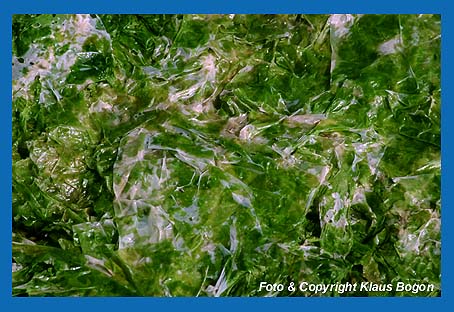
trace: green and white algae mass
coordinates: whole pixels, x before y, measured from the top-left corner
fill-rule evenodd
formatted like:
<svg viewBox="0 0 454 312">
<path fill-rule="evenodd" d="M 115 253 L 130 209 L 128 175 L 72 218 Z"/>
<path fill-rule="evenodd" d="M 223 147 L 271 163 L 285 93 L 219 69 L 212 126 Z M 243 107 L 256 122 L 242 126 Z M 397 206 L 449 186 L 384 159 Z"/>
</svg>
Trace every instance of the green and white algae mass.
<svg viewBox="0 0 454 312">
<path fill-rule="evenodd" d="M 13 174 L 13 296 L 440 296 L 440 15 L 238 15 L 13 15 Z M 261 282 L 284 284 L 304 282 L 311 284 L 362 283 L 385 284 L 435 284 L 435 290 L 427 292 L 362 291 L 314 293 L 297 290 L 267 291 L 259 288 Z"/>
</svg>

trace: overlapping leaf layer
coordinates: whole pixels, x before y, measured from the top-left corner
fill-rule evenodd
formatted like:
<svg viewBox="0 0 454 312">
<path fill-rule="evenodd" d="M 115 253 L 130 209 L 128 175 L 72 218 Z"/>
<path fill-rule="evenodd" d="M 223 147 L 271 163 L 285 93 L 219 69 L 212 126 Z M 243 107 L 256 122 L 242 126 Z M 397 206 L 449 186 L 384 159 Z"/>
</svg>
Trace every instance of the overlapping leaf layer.
<svg viewBox="0 0 454 312">
<path fill-rule="evenodd" d="M 419 296 L 440 296 L 440 15 L 232 15 L 14 15 L 13 25 L 13 296 L 310 296 L 314 293 L 259 291 L 260 282 L 288 284 L 306 281 L 310 283 L 432 283 L 436 291 L 415 294 Z M 416 295 L 410 292 L 381 291 L 371 292 L 359 291 L 341 294 L 349 296 L 385 296 Z M 335 291 L 324 296 L 338 296 Z"/>
</svg>

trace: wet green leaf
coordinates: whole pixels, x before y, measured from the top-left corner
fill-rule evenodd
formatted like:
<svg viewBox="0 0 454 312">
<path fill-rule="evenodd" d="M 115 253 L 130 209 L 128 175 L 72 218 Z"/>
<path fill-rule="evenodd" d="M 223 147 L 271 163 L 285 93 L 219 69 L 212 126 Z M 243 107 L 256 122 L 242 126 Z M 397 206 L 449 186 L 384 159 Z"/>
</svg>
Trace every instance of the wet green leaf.
<svg viewBox="0 0 454 312">
<path fill-rule="evenodd" d="M 13 15 L 13 296 L 440 296 L 440 15 L 82 15 Z M 390 290 L 315 293 L 285 290 L 278 292 L 260 290 L 260 282 L 288 284 L 302 282 L 327 284 L 372 282 L 377 284 L 418 283 L 434 284 L 434 291 L 414 292 Z"/>
</svg>

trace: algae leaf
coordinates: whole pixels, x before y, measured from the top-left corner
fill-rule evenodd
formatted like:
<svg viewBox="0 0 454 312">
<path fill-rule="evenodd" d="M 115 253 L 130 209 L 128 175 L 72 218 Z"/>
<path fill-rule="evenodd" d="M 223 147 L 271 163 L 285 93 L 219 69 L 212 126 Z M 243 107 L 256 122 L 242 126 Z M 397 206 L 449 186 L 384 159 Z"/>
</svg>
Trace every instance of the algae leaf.
<svg viewBox="0 0 454 312">
<path fill-rule="evenodd" d="M 440 15 L 428 15 L 94 15 L 13 15 L 13 252 L 12 267 L 14 296 L 440 296 Z M 419 292 L 388 290 L 314 293 L 299 290 L 278 292 L 259 290 L 261 281 L 286 285 L 292 282 L 324 283 L 433 284 L 436 290 Z"/>
</svg>

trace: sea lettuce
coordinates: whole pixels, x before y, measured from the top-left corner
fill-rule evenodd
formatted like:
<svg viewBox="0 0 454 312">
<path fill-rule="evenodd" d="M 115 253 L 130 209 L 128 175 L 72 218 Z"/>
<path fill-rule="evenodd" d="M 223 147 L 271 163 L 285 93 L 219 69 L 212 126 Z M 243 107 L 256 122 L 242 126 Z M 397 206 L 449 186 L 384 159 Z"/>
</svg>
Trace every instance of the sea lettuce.
<svg viewBox="0 0 454 312">
<path fill-rule="evenodd" d="M 440 296 L 440 209 L 440 15 L 432 15 L 108 15 L 13 15 L 13 156 L 13 243 L 13 296 L 421 296 Z M 301 290 L 268 291 L 260 288 L 261 282 L 286 285 L 304 282 L 315 284 L 357 283 L 394 284 L 434 284 L 434 291 L 419 292 L 388 290 L 315 293 Z"/>
</svg>

